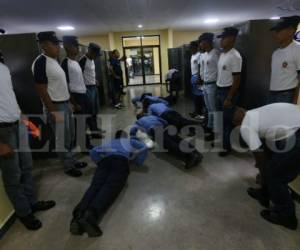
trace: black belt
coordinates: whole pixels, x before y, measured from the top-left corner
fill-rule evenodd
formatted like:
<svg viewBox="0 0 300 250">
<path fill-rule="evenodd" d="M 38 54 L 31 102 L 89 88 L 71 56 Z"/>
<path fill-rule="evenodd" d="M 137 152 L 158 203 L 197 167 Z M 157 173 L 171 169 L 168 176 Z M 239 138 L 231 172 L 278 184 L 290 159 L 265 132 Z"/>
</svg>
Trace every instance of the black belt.
<svg viewBox="0 0 300 250">
<path fill-rule="evenodd" d="M 204 82 L 204 85 L 207 85 L 216 84 L 216 82 Z"/>
<path fill-rule="evenodd" d="M 65 101 L 52 101 L 53 104 L 64 104 L 69 103 L 69 100 Z"/>
<path fill-rule="evenodd" d="M 218 89 L 223 90 L 229 89 L 233 86 L 221 87 L 217 86 Z"/>
<path fill-rule="evenodd" d="M 17 122 L 5 123 L 0 123 L 0 128 L 5 128 L 12 127 L 16 125 L 18 125 L 19 121 L 15 121 Z"/>
<path fill-rule="evenodd" d="M 281 93 L 288 92 L 292 92 L 296 90 L 296 88 L 292 88 L 292 89 L 285 90 L 275 91 L 270 90 L 270 92 L 275 93 Z"/>
</svg>

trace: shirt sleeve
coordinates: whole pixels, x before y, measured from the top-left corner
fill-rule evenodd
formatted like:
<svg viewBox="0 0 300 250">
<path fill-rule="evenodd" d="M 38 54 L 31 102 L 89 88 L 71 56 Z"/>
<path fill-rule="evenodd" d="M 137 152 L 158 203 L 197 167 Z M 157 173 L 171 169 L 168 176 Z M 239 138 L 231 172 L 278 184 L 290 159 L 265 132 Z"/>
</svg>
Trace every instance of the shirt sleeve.
<svg viewBox="0 0 300 250">
<path fill-rule="evenodd" d="M 135 126 L 134 124 L 130 130 L 130 136 L 136 136 L 137 133 L 139 129 L 139 127 L 136 123 Z"/>
<path fill-rule="evenodd" d="M 139 166 L 143 165 L 147 157 L 148 153 L 148 149 L 144 142 L 133 140 L 132 141 L 132 146 L 135 148 L 135 152 L 133 152 L 135 157 L 134 162 Z"/>
<path fill-rule="evenodd" d="M 100 145 L 99 147 L 96 147 L 91 150 L 90 151 L 90 156 L 93 162 L 97 164 L 102 159 L 99 153 L 97 152 L 101 149 Z"/>
<path fill-rule="evenodd" d="M 61 66 L 63 69 L 66 75 L 67 83 L 70 83 L 69 73 L 68 66 L 68 60 L 69 59 L 65 58 L 62 63 Z"/>
<path fill-rule="evenodd" d="M 82 72 L 84 72 L 87 59 L 88 58 L 84 57 L 79 61 L 79 64 L 82 70 Z"/>
<path fill-rule="evenodd" d="M 46 72 L 46 58 L 45 56 L 41 56 L 35 61 L 33 69 L 33 73 L 34 79 L 37 84 L 48 84 L 48 80 Z"/>
<path fill-rule="evenodd" d="M 231 69 L 233 74 L 241 73 L 242 69 L 242 58 L 237 56 L 234 56 L 231 61 Z"/>
</svg>

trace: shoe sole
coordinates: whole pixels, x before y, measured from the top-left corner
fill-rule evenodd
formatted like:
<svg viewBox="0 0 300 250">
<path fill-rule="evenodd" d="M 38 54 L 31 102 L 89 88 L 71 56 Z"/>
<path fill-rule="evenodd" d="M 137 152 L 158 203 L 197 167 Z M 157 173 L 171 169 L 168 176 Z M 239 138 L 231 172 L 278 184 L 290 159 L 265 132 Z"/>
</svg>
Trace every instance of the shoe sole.
<svg viewBox="0 0 300 250">
<path fill-rule="evenodd" d="M 95 232 L 95 231 L 92 225 L 89 224 L 86 220 L 82 219 L 78 221 L 80 222 L 79 223 L 83 229 L 88 235 L 88 237 L 92 238 L 97 237 L 103 236 L 102 235 L 102 233 Z"/>
</svg>

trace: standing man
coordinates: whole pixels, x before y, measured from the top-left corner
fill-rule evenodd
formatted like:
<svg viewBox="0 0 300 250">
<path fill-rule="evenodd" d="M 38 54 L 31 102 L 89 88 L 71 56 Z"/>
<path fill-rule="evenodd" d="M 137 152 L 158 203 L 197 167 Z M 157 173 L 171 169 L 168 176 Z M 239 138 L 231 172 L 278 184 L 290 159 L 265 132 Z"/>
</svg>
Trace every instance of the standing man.
<svg viewBox="0 0 300 250">
<path fill-rule="evenodd" d="M 292 16 L 290 17 L 283 17 L 271 30 L 275 32 L 275 38 L 280 47 L 273 53 L 272 60 L 272 68 L 270 89 L 269 98 L 269 103 L 283 102 L 292 103 L 296 104 L 298 100 L 300 81 L 300 45 L 295 42 L 294 39 L 295 34 L 300 21 L 300 16 Z"/>
<path fill-rule="evenodd" d="M 223 147 L 224 151 L 219 153 L 219 156 L 226 157 L 231 151 L 231 147 L 230 136 L 233 128 L 231 119 L 234 106 L 236 105 L 239 87 L 241 82 L 242 62 L 242 58 L 239 52 L 234 48 L 237 35 L 238 37 L 239 30 L 230 26 L 229 28 L 225 28 L 222 34 L 217 37 L 221 39 L 221 45 L 223 52 L 220 57 L 218 64 L 217 91 L 216 104 L 216 108 L 218 112 L 223 112 L 223 131 L 218 131 L 223 134 Z M 218 126 L 221 126 L 220 121 Z"/>
<path fill-rule="evenodd" d="M 83 77 L 86 85 L 87 91 L 87 95 L 88 103 L 87 108 L 91 116 L 88 120 L 88 124 L 90 129 L 92 133 L 92 138 L 103 138 L 100 134 L 105 132 L 99 128 L 97 122 L 97 116 L 99 112 L 100 105 L 99 100 L 99 95 L 97 87 L 96 73 L 95 68 L 95 61 L 100 55 L 101 50 L 100 46 L 94 43 L 90 43 L 88 48 L 88 52 L 80 59 L 79 63 L 81 67 L 83 73 Z"/>
<path fill-rule="evenodd" d="M 194 101 L 194 112 L 189 114 L 191 117 L 197 119 L 204 119 L 203 113 L 204 105 L 203 92 L 200 85 L 201 80 L 200 71 L 200 62 L 201 54 L 199 51 L 199 43 L 193 40 L 190 44 L 190 48 L 192 53 L 191 60 L 191 72 L 192 76 L 191 80 L 192 88 L 192 93 Z"/>
<path fill-rule="evenodd" d="M 253 153 L 262 178 L 261 182 L 262 186 L 260 189 L 248 188 L 248 194 L 259 202 L 263 206 L 267 208 L 261 212 L 261 216 L 266 220 L 272 223 L 284 226 L 292 230 L 296 230 L 298 224 L 295 209 L 295 205 L 290 194 L 288 184 L 297 178 L 300 173 L 300 106 L 287 103 L 275 103 L 256 109 L 247 112 L 239 107 L 234 114 L 234 124 L 238 126 L 241 125 L 241 133 L 242 137 Z M 270 206 L 270 201 L 272 201 L 273 207 Z"/>
<path fill-rule="evenodd" d="M 87 164 L 83 162 L 77 162 L 74 158 L 72 150 L 75 142 L 75 131 L 73 113 L 70 102 L 70 95 L 68 89 L 66 77 L 65 73 L 58 62 L 59 50 L 59 41 L 55 33 L 50 31 L 51 32 L 42 32 L 38 34 L 38 40 L 43 53 L 37 57 L 33 63 L 32 69 L 37 91 L 45 107 L 50 125 L 55 133 L 57 153 L 63 164 L 65 173 L 70 176 L 74 177 L 78 177 L 82 175 L 82 173 L 79 169 L 87 166 Z"/>
<path fill-rule="evenodd" d="M 33 164 L 28 142 L 28 132 L 21 120 L 21 113 L 13 88 L 10 72 L 8 68 L 0 61 L 0 147 L 0 167 L 2 174 L 2 179 L 6 193 L 11 202 L 18 217 L 27 229 L 32 230 L 37 230 L 42 227 L 42 223 L 34 216 L 35 212 L 48 210 L 55 206 L 55 201 L 43 201 L 37 202 L 34 187 L 33 178 L 31 173 Z"/>
<path fill-rule="evenodd" d="M 204 98 L 207 110 L 208 110 L 208 120 L 207 129 L 208 135 L 205 139 L 208 141 L 214 140 L 214 115 L 216 111 L 216 94 L 217 88 L 216 84 L 218 73 L 219 50 L 215 49 L 213 43 L 214 39 L 214 33 L 203 33 L 199 38 L 200 45 L 205 52 L 201 58 L 201 63 L 200 67 L 203 74 L 203 79 L 204 83 L 203 88 Z"/>
</svg>

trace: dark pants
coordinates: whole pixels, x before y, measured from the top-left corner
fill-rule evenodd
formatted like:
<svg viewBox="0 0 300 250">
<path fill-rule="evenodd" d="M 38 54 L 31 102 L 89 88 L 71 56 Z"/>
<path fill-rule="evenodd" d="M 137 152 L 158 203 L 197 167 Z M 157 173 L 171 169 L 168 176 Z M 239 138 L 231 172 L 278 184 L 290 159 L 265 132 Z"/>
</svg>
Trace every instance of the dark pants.
<svg viewBox="0 0 300 250">
<path fill-rule="evenodd" d="M 98 90 L 96 85 L 92 85 L 94 86 L 87 86 L 87 94 L 86 92 L 87 98 L 87 113 L 91 115 L 91 116 L 92 117 L 88 118 L 88 124 L 91 131 L 97 131 L 98 129 L 97 120 L 97 116 L 99 112 L 100 104 L 99 95 Z"/>
<path fill-rule="evenodd" d="M 264 168 L 260 170 L 262 178 L 263 191 L 267 197 L 271 200 L 274 205 L 274 210 L 281 215 L 286 216 L 295 215 L 295 206 L 292 199 L 289 191 L 288 184 L 297 178 L 300 173 L 300 131 L 298 131 L 296 135 L 297 141 L 296 145 L 289 151 L 284 153 L 279 153 L 267 151 L 266 153 L 267 157 L 267 162 Z M 277 147 L 280 148 L 287 141 L 277 141 Z"/>
<path fill-rule="evenodd" d="M 113 78 L 112 81 L 112 103 L 115 105 L 119 103 L 120 103 L 121 99 L 121 94 L 123 90 L 124 89 L 120 86 L 123 86 L 123 80 L 121 79 L 117 79 Z"/>
<path fill-rule="evenodd" d="M 32 212 L 31 207 L 36 201 L 33 182 L 32 172 L 32 159 L 30 150 L 28 144 L 28 133 L 25 125 L 21 124 L 20 123 L 20 127 L 16 125 L 10 127 L 0 128 L 0 142 L 7 144 L 14 150 L 19 150 L 19 152 L 15 152 L 11 157 L 0 157 L 0 167 L 2 174 L 2 178 L 5 190 L 14 208 L 16 213 L 19 217 L 23 217 L 28 215 Z"/>
<path fill-rule="evenodd" d="M 160 117 L 166 121 L 167 121 L 169 125 L 172 125 L 176 127 L 177 128 L 178 132 L 183 128 L 189 126 L 198 125 L 200 124 L 196 122 L 185 118 L 180 114 L 174 110 L 170 110 L 172 111 L 167 111 L 163 113 Z"/>
<path fill-rule="evenodd" d="M 204 96 L 200 95 L 193 95 L 194 109 L 194 113 L 198 115 L 204 115 L 205 111 L 205 109 Z"/>
<path fill-rule="evenodd" d="M 128 159 L 124 157 L 118 156 L 112 156 L 105 158 L 100 162 L 99 162 L 91 184 L 81 201 L 77 206 L 74 212 L 76 213 L 80 212 L 82 213 L 88 210 L 93 211 L 98 217 L 102 217 L 109 208 L 113 203 L 120 193 L 125 185 L 129 174 L 129 166 Z"/>
<path fill-rule="evenodd" d="M 231 150 L 231 144 L 230 139 L 231 133 L 233 129 L 233 124 L 232 120 L 233 116 L 234 108 L 236 104 L 236 99 L 235 97 L 232 101 L 233 107 L 229 108 L 224 108 L 224 103 L 227 97 L 230 90 L 230 86 L 229 88 L 218 88 L 217 90 L 216 103 L 216 108 L 218 112 L 223 112 L 223 121 L 222 128 L 223 126 L 223 131 L 219 131 L 219 133 L 223 133 L 223 148 L 226 150 Z M 221 124 L 218 124 L 218 127 L 221 127 Z"/>
<path fill-rule="evenodd" d="M 271 91 L 269 92 L 268 101 L 269 104 L 276 103 L 293 103 L 296 90 L 294 89 L 290 90 L 284 91 Z"/>
</svg>

